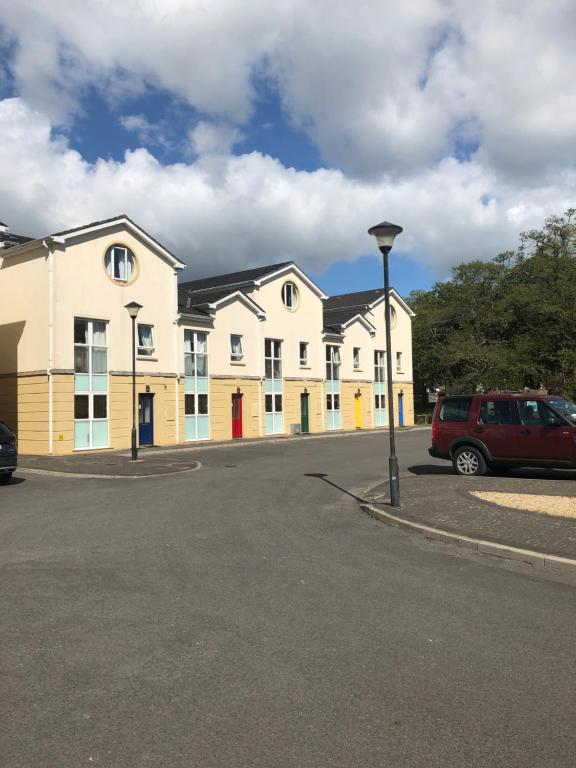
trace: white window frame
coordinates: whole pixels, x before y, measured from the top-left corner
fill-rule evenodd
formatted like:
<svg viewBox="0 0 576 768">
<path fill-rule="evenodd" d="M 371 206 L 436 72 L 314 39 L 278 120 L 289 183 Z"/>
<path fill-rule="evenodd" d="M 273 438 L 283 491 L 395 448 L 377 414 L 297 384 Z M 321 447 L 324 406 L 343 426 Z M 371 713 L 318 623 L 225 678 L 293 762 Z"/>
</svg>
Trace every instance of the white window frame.
<svg viewBox="0 0 576 768">
<path fill-rule="evenodd" d="M 309 342 L 300 341 L 299 344 L 299 351 L 300 367 L 308 367 L 308 354 Z"/>
<path fill-rule="evenodd" d="M 137 352 L 138 356 L 149 357 L 153 355 L 155 350 L 154 339 L 154 325 L 146 323 L 137 323 Z M 140 345 L 140 328 L 150 328 L 150 337 L 152 342 L 151 346 Z"/>
<path fill-rule="evenodd" d="M 332 345 L 326 344 L 326 381 L 340 381 L 340 371 L 341 363 L 340 346 Z"/>
<path fill-rule="evenodd" d="M 294 310 L 298 305 L 299 292 L 297 287 L 293 281 L 286 281 L 282 287 L 282 300 L 284 305 L 287 309 Z"/>
<path fill-rule="evenodd" d="M 243 336 L 239 334 L 230 334 L 230 362 L 235 363 L 242 362 L 244 356 L 243 349 Z M 239 352 L 234 352 L 234 340 L 238 341 L 239 348 Z"/>
<path fill-rule="evenodd" d="M 353 347 L 353 369 L 356 370 L 360 370 L 360 360 L 361 348 L 359 347 Z"/>
<path fill-rule="evenodd" d="M 326 410 L 329 412 L 339 412 L 341 409 L 341 404 L 340 393 L 326 393 Z M 335 403 L 337 403 L 337 407 L 335 407 Z"/>
<path fill-rule="evenodd" d="M 89 375 L 90 389 L 86 391 L 73 393 L 74 422 L 85 422 L 89 423 L 109 421 L 109 357 L 108 334 L 108 321 L 78 317 L 74 317 L 74 321 L 79 320 L 87 323 L 87 343 L 81 343 L 74 341 L 74 349 L 78 347 L 88 349 L 88 370 L 84 372 L 77 372 L 74 359 L 74 367 L 75 375 Z M 94 348 L 106 351 L 106 371 L 93 374 L 97 376 L 106 375 L 106 391 L 92 391 L 93 368 L 92 361 L 92 352 Z M 88 397 L 88 417 L 76 419 L 76 397 Z M 94 398 L 99 396 L 106 397 L 106 417 L 94 417 Z M 104 326 L 105 344 L 94 344 L 94 322 Z M 90 427 L 89 434 L 89 443 L 88 447 L 78 448 L 74 447 L 74 450 L 90 450 L 94 449 L 92 442 L 93 431 Z M 107 446 L 97 446 L 98 449 L 108 447 L 110 443 L 110 428 L 108 424 L 108 441 Z"/>
<path fill-rule="evenodd" d="M 402 359 L 403 355 L 401 351 L 397 351 L 396 354 L 396 371 L 397 373 L 401 373 L 403 372 Z"/>
<path fill-rule="evenodd" d="M 385 350 L 374 350 L 374 382 L 385 382 L 386 354 Z"/>
<path fill-rule="evenodd" d="M 268 380 L 282 380 L 283 376 L 282 351 L 282 341 L 280 340 L 267 338 L 265 341 L 265 372 L 266 370 L 266 362 L 270 360 L 270 366 L 272 375 L 271 377 L 265 376 Z M 275 361 L 279 361 L 279 375 L 275 376 Z M 266 347 L 267 343 L 270 343 L 271 354 L 270 356 L 266 354 Z M 275 353 L 279 350 L 279 354 Z"/>
<path fill-rule="evenodd" d="M 209 403 L 209 397 L 208 393 L 195 393 L 185 392 L 185 416 L 210 416 Z M 200 413 L 199 408 L 199 398 L 202 397 L 206 399 L 206 413 Z M 190 398 L 194 404 L 194 413 L 188 413 L 186 409 L 188 398 Z"/>
<path fill-rule="evenodd" d="M 207 332 L 184 328 L 184 376 L 190 378 L 208 378 L 209 374 L 209 336 Z M 198 370 L 197 359 L 202 356 L 205 358 L 205 375 L 199 375 Z M 190 374 L 186 373 L 186 360 L 188 357 L 194 362 L 194 374 Z M 198 347 L 198 339 L 199 335 L 204 337 L 206 351 L 202 353 L 197 351 Z M 186 335 L 191 333 L 192 339 L 192 352 L 186 352 Z"/>
<path fill-rule="evenodd" d="M 136 262 L 134 254 L 125 246 L 113 244 L 108 250 L 107 255 L 109 254 L 109 265 L 106 265 L 107 274 L 115 281 L 123 283 L 127 283 L 132 279 L 135 270 Z M 124 272 L 127 277 L 122 277 L 118 274 L 116 274 L 116 261 L 115 256 L 117 251 L 122 252 L 123 254 Z M 127 269 L 130 265 L 130 271 Z"/>
<path fill-rule="evenodd" d="M 265 338 L 265 378 L 270 381 L 282 381 L 283 375 L 282 350 L 283 342 L 277 339 Z M 284 402 L 283 392 L 279 393 L 265 393 L 265 414 L 276 415 L 284 414 L 283 408 Z M 266 377 L 266 362 L 270 361 L 271 377 Z M 279 375 L 275 376 L 275 362 L 279 361 Z M 267 403 L 269 397 L 271 398 L 272 410 L 268 410 Z M 267 356 L 266 349 L 269 342 L 271 354 Z M 280 409 L 277 409 L 277 398 L 280 398 Z"/>
</svg>

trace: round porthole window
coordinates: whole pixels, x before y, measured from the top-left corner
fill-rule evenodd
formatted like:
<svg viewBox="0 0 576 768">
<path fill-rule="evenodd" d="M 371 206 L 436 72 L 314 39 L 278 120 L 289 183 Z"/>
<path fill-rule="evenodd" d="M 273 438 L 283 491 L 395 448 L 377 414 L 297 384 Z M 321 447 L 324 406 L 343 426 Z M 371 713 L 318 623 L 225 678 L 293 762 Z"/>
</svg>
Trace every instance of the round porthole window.
<svg viewBox="0 0 576 768">
<path fill-rule="evenodd" d="M 134 253 L 128 247 L 118 244 L 114 244 L 108 248 L 105 254 L 104 262 L 107 275 L 116 282 L 123 283 L 128 283 L 135 277 L 136 263 Z"/>
<path fill-rule="evenodd" d="M 289 281 L 283 284 L 282 291 L 282 300 L 287 309 L 294 310 L 298 307 L 298 302 L 299 294 L 297 286 L 293 282 Z"/>
</svg>

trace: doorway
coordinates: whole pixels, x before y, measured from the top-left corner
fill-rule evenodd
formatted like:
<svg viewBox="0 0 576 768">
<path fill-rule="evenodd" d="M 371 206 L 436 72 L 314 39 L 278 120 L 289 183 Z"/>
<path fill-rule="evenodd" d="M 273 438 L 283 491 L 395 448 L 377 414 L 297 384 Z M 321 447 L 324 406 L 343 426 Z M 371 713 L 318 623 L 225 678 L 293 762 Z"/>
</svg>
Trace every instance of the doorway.
<svg viewBox="0 0 576 768">
<path fill-rule="evenodd" d="M 232 395 L 232 438 L 239 438 L 243 437 L 242 401 L 243 394 L 236 393 Z"/>
<path fill-rule="evenodd" d="M 404 420 L 403 397 L 403 392 L 398 393 L 398 422 L 399 426 L 404 426 Z"/>
<path fill-rule="evenodd" d="M 355 429 L 362 429 L 362 394 L 359 392 L 355 394 L 354 410 L 355 418 Z"/>
<path fill-rule="evenodd" d="M 154 394 L 139 394 L 138 408 L 139 426 L 139 445 L 153 445 L 154 435 L 153 420 L 153 400 Z"/>
<path fill-rule="evenodd" d="M 309 433 L 309 393 L 301 393 L 300 397 L 301 411 L 301 422 L 300 424 L 302 433 Z"/>
</svg>

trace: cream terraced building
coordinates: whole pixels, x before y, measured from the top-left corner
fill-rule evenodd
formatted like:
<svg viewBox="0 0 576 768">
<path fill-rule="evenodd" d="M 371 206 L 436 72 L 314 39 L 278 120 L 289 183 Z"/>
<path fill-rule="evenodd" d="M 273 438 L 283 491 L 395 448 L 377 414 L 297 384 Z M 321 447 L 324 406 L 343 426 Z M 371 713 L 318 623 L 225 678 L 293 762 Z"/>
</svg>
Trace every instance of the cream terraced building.
<svg viewBox="0 0 576 768">
<path fill-rule="evenodd" d="M 47 455 L 129 447 L 132 422 L 132 322 L 125 305 L 134 301 L 142 306 L 137 318 L 136 367 L 138 437 L 141 445 L 166 445 L 290 434 L 376 428 L 388 425 L 386 394 L 384 291 L 376 290 L 329 297 L 294 263 L 288 262 L 187 282 L 177 280 L 185 264 L 125 215 L 36 239 L 11 234 L 0 224 L 0 418 L 16 431 L 20 453 Z M 395 372 L 393 377 L 396 423 L 413 425 L 413 397 L 410 307 L 392 290 L 392 341 Z"/>
</svg>

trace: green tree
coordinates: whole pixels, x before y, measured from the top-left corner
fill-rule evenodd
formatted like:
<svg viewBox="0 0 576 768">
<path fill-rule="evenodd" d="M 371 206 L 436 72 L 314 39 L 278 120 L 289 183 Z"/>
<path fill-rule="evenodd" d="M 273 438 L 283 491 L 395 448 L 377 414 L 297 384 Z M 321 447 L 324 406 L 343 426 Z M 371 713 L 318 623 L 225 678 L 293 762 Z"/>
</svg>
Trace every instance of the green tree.
<svg viewBox="0 0 576 768">
<path fill-rule="evenodd" d="M 430 291 L 413 291 L 408 300 L 416 313 L 413 329 L 415 378 L 428 385 L 441 386 L 450 381 L 454 392 L 474 391 L 480 387 L 486 390 L 505 390 L 544 385 L 550 389 L 573 397 L 576 393 L 576 239 L 575 210 L 569 209 L 564 215 L 548 218 L 542 229 L 522 233 L 517 249 L 499 255 L 489 262 L 475 261 L 458 265 L 453 270 L 451 280 L 435 284 Z"/>
</svg>

